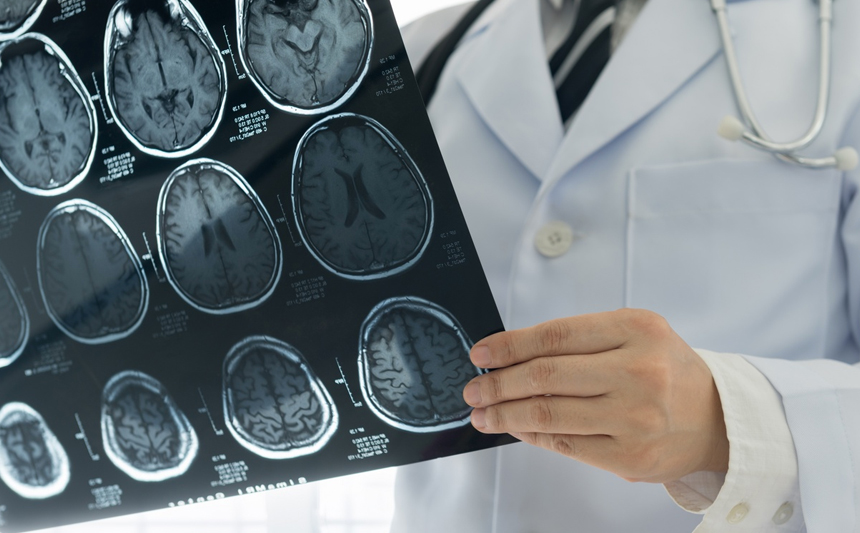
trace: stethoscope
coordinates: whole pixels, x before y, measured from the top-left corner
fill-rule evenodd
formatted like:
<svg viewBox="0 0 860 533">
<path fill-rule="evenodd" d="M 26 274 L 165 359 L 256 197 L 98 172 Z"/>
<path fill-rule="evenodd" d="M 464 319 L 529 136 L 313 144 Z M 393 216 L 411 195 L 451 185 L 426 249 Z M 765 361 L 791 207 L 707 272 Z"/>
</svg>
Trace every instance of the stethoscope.
<svg viewBox="0 0 860 533">
<path fill-rule="evenodd" d="M 854 169 L 858 163 L 858 152 L 852 147 L 840 147 L 832 156 L 821 158 L 813 158 L 801 156 L 796 153 L 810 145 L 819 135 L 823 126 L 827 112 L 830 84 L 832 8 L 832 0 L 819 0 L 820 48 L 819 89 L 816 109 L 812 124 L 807 132 L 797 140 L 786 142 L 775 142 L 771 141 L 754 115 L 744 89 L 728 24 L 726 9 L 726 0 L 710 0 L 712 8 L 716 16 L 735 98 L 742 118 L 753 129 L 749 131 L 741 120 L 731 115 L 724 117 L 718 128 L 718 133 L 721 137 L 733 141 L 741 140 L 753 147 L 772 154 L 781 160 L 807 168 L 836 168 L 844 171 Z"/>
<path fill-rule="evenodd" d="M 774 142 L 770 140 L 753 113 L 741 79 L 736 55 L 728 24 L 726 9 L 726 0 L 709 0 L 717 19 L 732 86 L 742 120 L 732 116 L 724 117 L 718 128 L 718 133 L 721 137 L 734 141 L 740 140 L 755 148 L 772 154 L 780 160 L 803 167 L 819 169 L 834 168 L 844 171 L 854 169 L 858 163 L 858 153 L 853 147 L 841 147 L 830 157 L 816 158 L 801 156 L 796 153 L 809 146 L 820 134 L 826 117 L 829 97 L 830 80 L 832 9 L 832 0 L 819 0 L 820 42 L 820 64 L 818 100 L 812 124 L 807 132 L 799 139 L 789 142 Z M 415 74 L 426 104 L 432 98 L 446 62 L 470 27 L 494 0 L 479 0 L 454 27 L 432 50 Z"/>
</svg>

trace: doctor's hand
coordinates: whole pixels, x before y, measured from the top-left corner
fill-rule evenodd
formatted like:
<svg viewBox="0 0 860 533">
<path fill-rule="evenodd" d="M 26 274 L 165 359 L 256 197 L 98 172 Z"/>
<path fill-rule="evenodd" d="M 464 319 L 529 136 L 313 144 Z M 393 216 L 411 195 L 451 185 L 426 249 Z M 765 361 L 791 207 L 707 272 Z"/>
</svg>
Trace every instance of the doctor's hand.
<svg viewBox="0 0 860 533">
<path fill-rule="evenodd" d="M 499 333 L 482 340 L 472 348 L 471 358 L 476 367 L 498 369 L 473 379 L 464 390 L 464 399 L 473 407 L 472 424 L 483 433 L 509 433 L 519 439 L 612 472 L 629 481 L 668 482 L 698 470 L 727 471 L 729 446 L 719 396 L 708 366 L 658 315 L 647 311 L 624 309 L 617 311 L 559 319 L 525 329 Z"/>
</svg>

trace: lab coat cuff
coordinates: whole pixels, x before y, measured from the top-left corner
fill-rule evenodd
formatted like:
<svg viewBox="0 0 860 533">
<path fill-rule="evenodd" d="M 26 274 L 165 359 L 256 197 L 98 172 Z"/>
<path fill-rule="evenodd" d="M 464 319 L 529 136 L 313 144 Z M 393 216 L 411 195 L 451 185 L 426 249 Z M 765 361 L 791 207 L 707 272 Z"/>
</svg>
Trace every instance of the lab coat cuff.
<svg viewBox="0 0 860 533">
<path fill-rule="evenodd" d="M 803 520 L 800 502 L 797 459 L 793 441 L 786 420 L 780 396 L 764 376 L 741 356 L 734 354 L 720 354 L 704 350 L 695 350 L 710 368 L 720 396 L 730 447 L 729 469 L 727 473 L 697 472 L 665 484 L 667 491 L 677 504 L 689 512 L 704 514 L 702 522 L 694 533 L 735 532 L 763 532 L 786 533 L 803 530 Z"/>
</svg>

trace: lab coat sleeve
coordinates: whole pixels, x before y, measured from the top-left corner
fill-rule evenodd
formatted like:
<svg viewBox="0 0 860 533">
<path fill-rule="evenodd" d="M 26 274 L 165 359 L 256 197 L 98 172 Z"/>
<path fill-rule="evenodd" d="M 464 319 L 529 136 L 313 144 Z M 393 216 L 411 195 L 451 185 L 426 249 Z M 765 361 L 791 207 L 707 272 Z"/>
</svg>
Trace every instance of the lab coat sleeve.
<svg viewBox="0 0 860 533">
<path fill-rule="evenodd" d="M 715 353 L 703 350 L 696 350 L 711 370 L 721 398 L 727 432 L 730 443 L 730 461 L 728 474 L 697 472 L 665 485 L 670 495 L 684 510 L 705 514 L 695 533 L 736 532 L 756 532 L 790 533 L 802 531 L 803 523 L 799 494 L 796 456 L 792 438 L 783 411 L 781 398 L 763 375 L 740 355 Z"/>
<path fill-rule="evenodd" d="M 782 397 L 784 409 L 797 451 L 801 500 L 808 533 L 839 533 L 860 531 L 860 413 L 860 370 L 857 366 L 830 359 L 814 359 L 796 362 L 774 359 L 747 357 L 749 361 L 761 371 Z M 845 173 L 843 185 L 842 218 L 840 234 L 848 280 L 846 309 L 850 317 L 853 344 L 860 344 L 860 194 L 860 169 Z M 860 147 L 860 119 L 856 110 L 843 139 L 843 146 Z"/>
</svg>

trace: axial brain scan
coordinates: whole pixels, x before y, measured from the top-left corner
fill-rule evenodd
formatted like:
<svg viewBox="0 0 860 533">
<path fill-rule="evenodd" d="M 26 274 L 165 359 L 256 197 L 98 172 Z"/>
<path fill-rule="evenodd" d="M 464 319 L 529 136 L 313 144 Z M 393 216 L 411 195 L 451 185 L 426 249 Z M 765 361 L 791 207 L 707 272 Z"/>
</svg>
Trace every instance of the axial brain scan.
<svg viewBox="0 0 860 533">
<path fill-rule="evenodd" d="M 462 397 L 463 387 L 480 372 L 469 360 L 469 350 L 472 344 L 454 317 L 446 310 L 430 302 L 415 297 L 402 297 L 384 301 L 371 312 L 362 327 L 359 363 L 360 367 L 362 391 L 371 408 L 386 422 L 398 428 L 416 432 L 436 431 L 467 424 L 471 410 Z"/>
<path fill-rule="evenodd" d="M 29 318 L 22 299 L 15 285 L 4 266 L 0 262 L 0 367 L 8 366 L 24 351 L 29 334 Z"/>
<path fill-rule="evenodd" d="M 0 39 L 12 37 L 24 32 L 35 22 L 47 1 L 48 0 L 4 0 L 0 6 Z"/>
<path fill-rule="evenodd" d="M 227 425 L 233 435 L 242 446 L 261 456 L 273 459 L 291 458 L 314 453 L 325 445 L 337 429 L 338 416 L 329 393 L 308 366 L 301 354 L 287 343 L 267 337 L 250 337 L 233 347 L 224 361 L 224 412 Z"/>
<path fill-rule="evenodd" d="M 198 446 L 197 436 L 184 413 L 180 410 L 163 385 L 157 380 L 146 374 L 136 371 L 123 371 L 112 378 L 104 388 L 101 423 L 104 448 L 111 461 L 133 479 L 148 482 L 161 481 L 179 476 L 186 472 L 196 457 Z"/>
<path fill-rule="evenodd" d="M 251 187 L 235 170 L 219 162 L 201 159 L 189 162 L 172 173 L 162 188 L 157 222 L 159 246 L 164 267 L 173 286 L 185 300 L 202 311 L 221 314 L 242 310 L 259 304 L 272 293 L 280 275 L 282 262 L 280 241 L 270 216 Z"/>
<path fill-rule="evenodd" d="M 73 200 L 59 205 L 49 213 L 41 227 L 38 250 L 38 279 L 45 305 L 51 318 L 62 331 L 79 342 L 90 344 L 104 343 L 125 337 L 135 330 L 142 320 L 148 303 L 148 285 L 139 259 L 131 247 L 126 235 L 111 216 L 99 207 L 82 200 Z"/>
<path fill-rule="evenodd" d="M 425 248 L 432 230 L 432 201 L 426 183 L 412 160 L 395 138 L 381 125 L 369 118 L 356 115 L 338 115 L 320 121 L 303 137 L 293 171 L 293 196 L 296 218 L 302 237 L 312 254 L 327 268 L 337 274 L 354 279 L 370 279 L 384 277 L 404 270 L 416 262 Z"/>
<path fill-rule="evenodd" d="M 221 118 L 226 97 L 226 70 L 215 43 L 195 9 L 185 0 L 120 0 L 111 11 L 105 37 L 105 45 L 110 54 L 105 59 L 105 73 L 108 103 L 123 130 L 132 142 L 148 154 L 163 157 L 181 157 L 198 149 L 211 138 Z"/>
<path fill-rule="evenodd" d="M 0 48 L 0 165 L 11 180 L 20 188 L 35 195 L 47 196 L 65 193 L 83 180 L 93 161 L 97 131 L 95 110 L 80 78 L 61 50 L 47 38 L 34 34 L 27 34 L 19 39 L 5 43 Z"/>
<path fill-rule="evenodd" d="M 22 497 L 30 499 L 42 499 L 51 497 L 63 492 L 70 480 L 70 467 L 67 454 L 40 414 L 24 403 L 14 402 L 4 405 L 0 411 L 0 477 L 8 487 Z"/>
<path fill-rule="evenodd" d="M 363 0 L 237 0 L 240 55 L 253 80 L 270 102 L 284 111 L 301 114 L 326 113 L 351 97 L 367 70 L 373 38 L 371 13 Z"/>
</svg>

